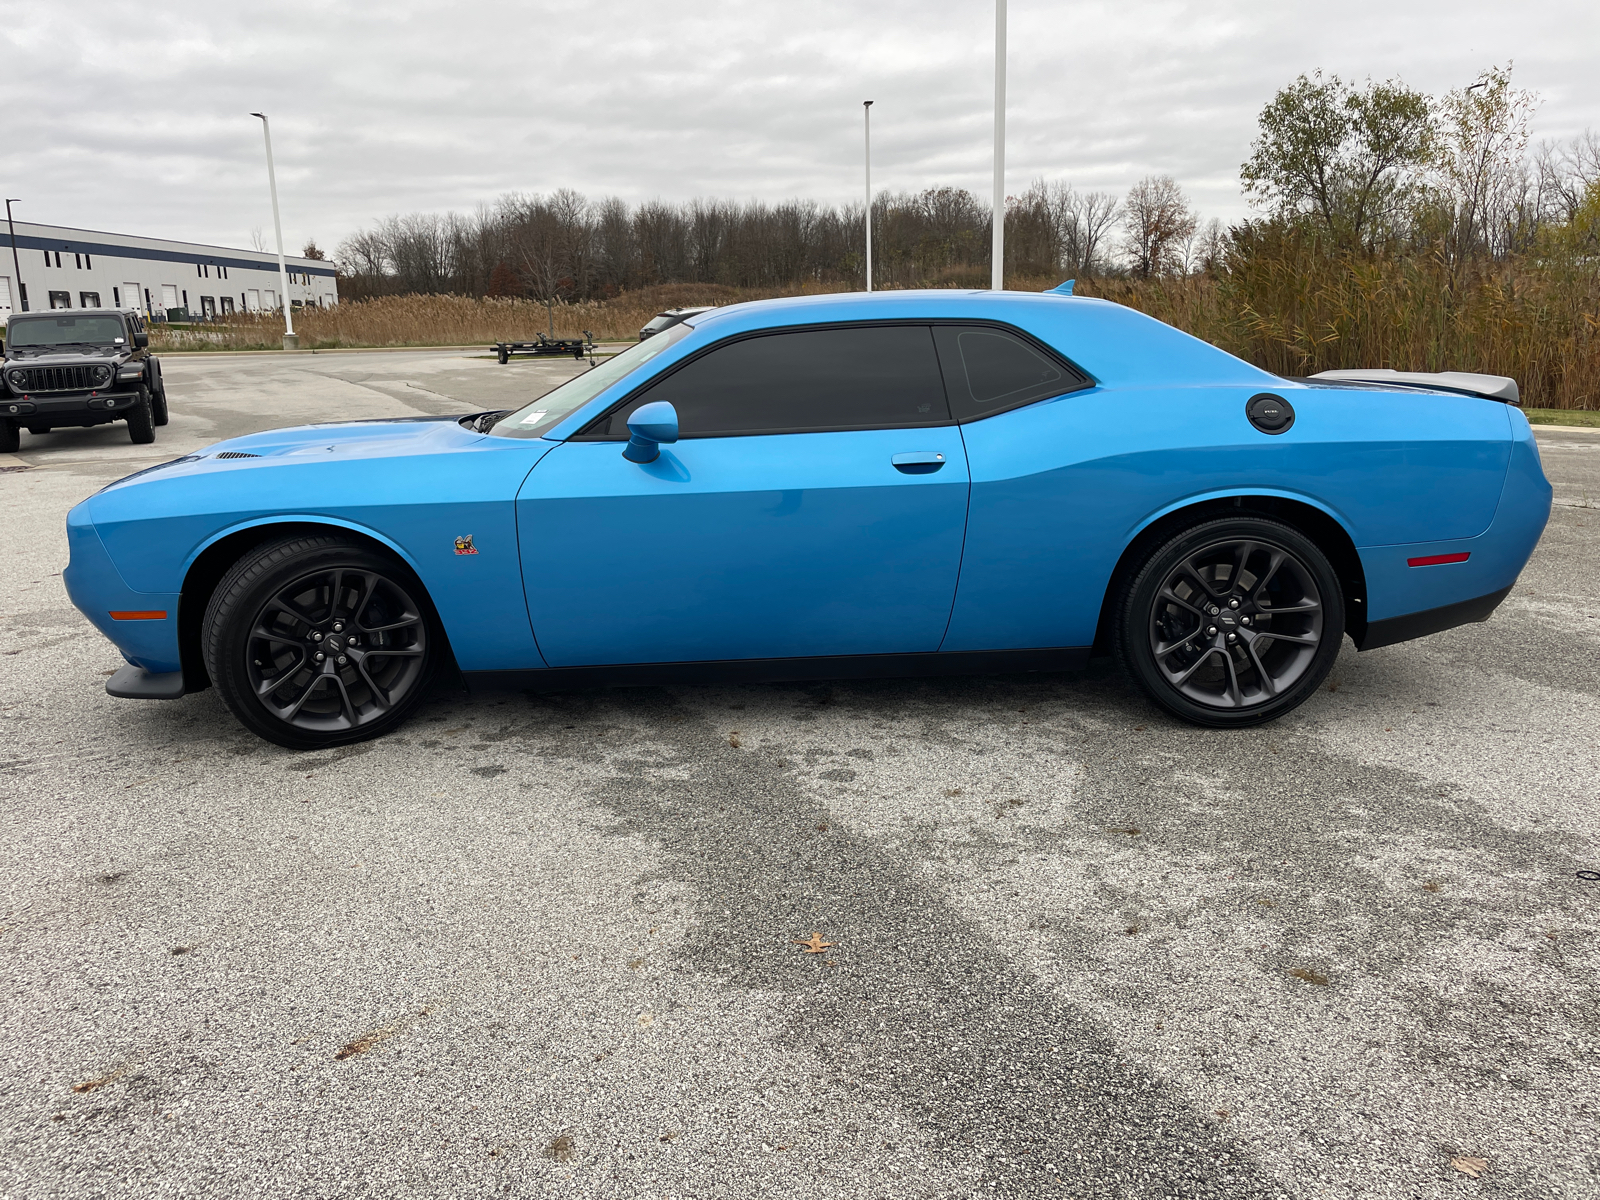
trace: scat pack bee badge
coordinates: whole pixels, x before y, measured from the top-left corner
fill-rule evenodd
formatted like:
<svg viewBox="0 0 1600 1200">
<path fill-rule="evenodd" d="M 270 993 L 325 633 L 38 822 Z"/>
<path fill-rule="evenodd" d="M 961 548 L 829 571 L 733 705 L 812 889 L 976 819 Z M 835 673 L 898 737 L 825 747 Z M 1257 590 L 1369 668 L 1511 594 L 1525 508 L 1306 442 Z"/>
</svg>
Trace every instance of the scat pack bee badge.
<svg viewBox="0 0 1600 1200">
<path fill-rule="evenodd" d="M 454 543 L 455 555 L 475 555 L 479 553 L 473 542 L 473 535 L 469 534 L 456 537 Z"/>
</svg>

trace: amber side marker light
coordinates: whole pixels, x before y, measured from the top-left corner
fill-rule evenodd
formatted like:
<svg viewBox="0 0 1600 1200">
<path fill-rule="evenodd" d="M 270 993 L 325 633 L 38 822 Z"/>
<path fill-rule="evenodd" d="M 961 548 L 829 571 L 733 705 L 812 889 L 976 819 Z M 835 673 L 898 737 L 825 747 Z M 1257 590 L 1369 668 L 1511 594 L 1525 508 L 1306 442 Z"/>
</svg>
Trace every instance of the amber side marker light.
<svg viewBox="0 0 1600 1200">
<path fill-rule="evenodd" d="M 1409 558 L 1407 562 L 1409 567 L 1419 567 L 1460 563 L 1469 560 L 1470 552 L 1455 553 Z"/>
<path fill-rule="evenodd" d="M 169 614 L 164 610 L 128 610 L 120 611 L 112 610 L 109 614 L 114 621 L 165 620 Z"/>
</svg>

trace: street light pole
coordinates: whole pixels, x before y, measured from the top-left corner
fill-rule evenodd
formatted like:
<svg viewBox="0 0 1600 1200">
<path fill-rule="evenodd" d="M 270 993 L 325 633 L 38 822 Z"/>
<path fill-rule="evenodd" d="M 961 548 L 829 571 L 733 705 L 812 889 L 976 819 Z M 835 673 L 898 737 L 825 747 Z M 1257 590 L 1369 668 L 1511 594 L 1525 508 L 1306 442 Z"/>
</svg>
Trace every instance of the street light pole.
<svg viewBox="0 0 1600 1200">
<path fill-rule="evenodd" d="M 260 112 L 253 112 L 249 114 L 262 120 L 272 206 L 274 220 L 280 276 L 280 295 L 286 327 L 282 346 L 286 350 L 298 349 L 298 339 L 292 328 L 292 307 L 290 301 L 277 194 L 270 136 L 270 126 L 267 116 Z"/>
<path fill-rule="evenodd" d="M 11 204 L 20 202 L 20 198 L 5 198 L 7 221 L 14 264 L 14 275 L 17 291 L 17 296 L 11 298 L 13 311 L 28 312 L 27 302 L 23 296 L 23 287 L 20 275 L 20 262 L 18 257 L 15 233 L 11 210 Z"/>
<path fill-rule="evenodd" d="M 871 293 L 873 280 L 872 269 L 872 196 L 870 180 L 870 108 L 875 101 L 867 100 L 863 102 L 865 125 L 865 197 L 866 201 L 865 222 L 866 248 L 866 291 Z"/>
<path fill-rule="evenodd" d="M 995 17 L 995 94 L 994 119 L 992 246 L 991 286 L 994 291 L 1004 289 L 1005 147 L 1006 61 L 1006 0 L 996 0 Z"/>
</svg>

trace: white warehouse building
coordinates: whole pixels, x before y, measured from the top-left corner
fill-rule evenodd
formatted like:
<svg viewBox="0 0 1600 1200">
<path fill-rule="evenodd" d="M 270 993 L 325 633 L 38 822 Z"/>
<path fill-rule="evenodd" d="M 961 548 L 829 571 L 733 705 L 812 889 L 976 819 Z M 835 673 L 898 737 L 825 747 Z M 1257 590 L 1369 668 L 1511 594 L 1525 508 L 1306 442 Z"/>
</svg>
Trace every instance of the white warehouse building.
<svg viewBox="0 0 1600 1200">
<path fill-rule="evenodd" d="M 15 311 L 99 307 L 136 309 L 155 319 L 207 319 L 239 312 L 272 311 L 282 307 L 283 292 L 276 254 L 16 221 L 14 228 L 15 256 L 7 227 L 0 223 L 0 321 Z M 330 307 L 338 302 L 335 268 L 331 262 L 286 256 L 288 279 L 287 298 L 292 307 Z"/>
</svg>

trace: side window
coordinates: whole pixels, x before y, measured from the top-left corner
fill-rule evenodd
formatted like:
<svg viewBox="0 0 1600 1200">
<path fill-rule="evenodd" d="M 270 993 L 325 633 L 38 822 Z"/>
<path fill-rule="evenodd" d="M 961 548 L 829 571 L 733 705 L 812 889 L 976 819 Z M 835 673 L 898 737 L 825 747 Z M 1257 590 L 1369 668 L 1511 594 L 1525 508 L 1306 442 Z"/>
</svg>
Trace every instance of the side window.
<svg viewBox="0 0 1600 1200">
<path fill-rule="evenodd" d="M 1068 365 L 1048 355 L 1007 330 L 983 326 L 935 326 L 934 333 L 953 412 L 958 420 L 966 420 L 1090 386 L 1090 381 Z"/>
<path fill-rule="evenodd" d="M 626 418 L 641 404 L 668 400 L 678 412 L 681 437 L 891 428 L 947 424 L 951 419 L 930 330 L 926 325 L 874 326 L 791 331 L 749 337 L 718 347 L 667 376 L 585 431 L 590 436 L 627 437 Z"/>
</svg>

